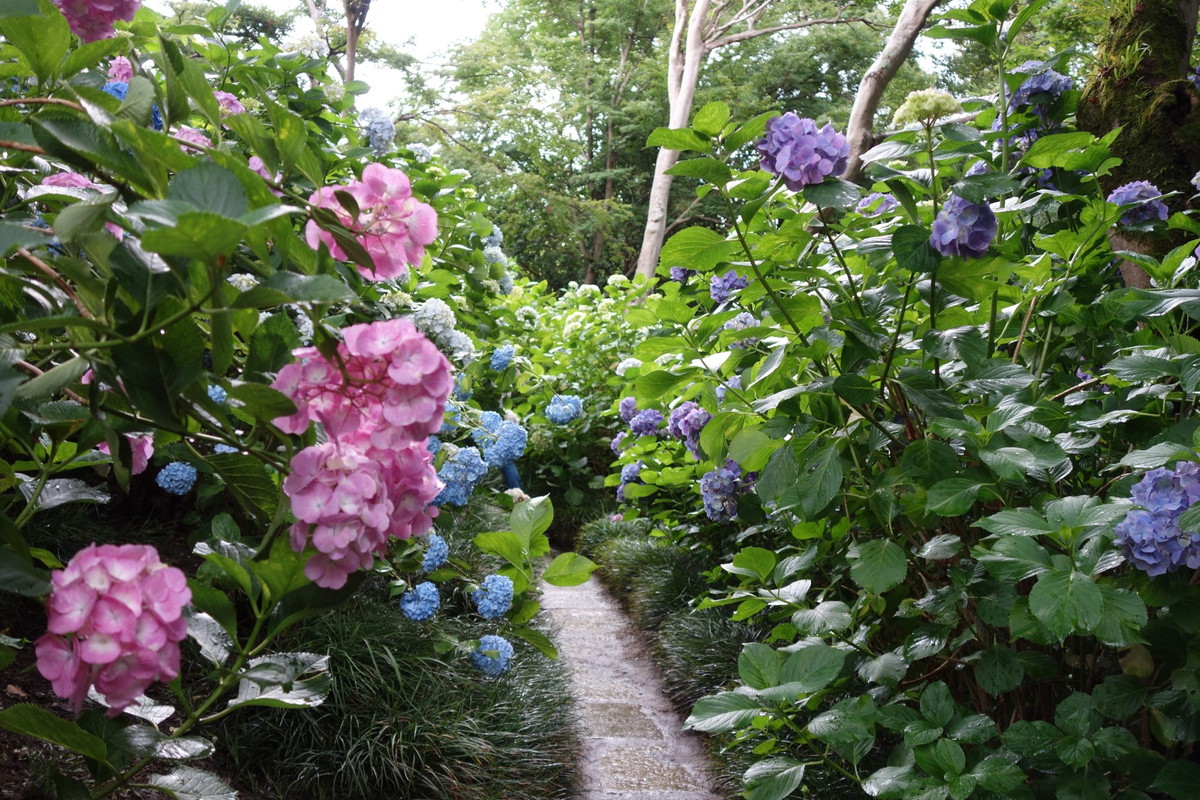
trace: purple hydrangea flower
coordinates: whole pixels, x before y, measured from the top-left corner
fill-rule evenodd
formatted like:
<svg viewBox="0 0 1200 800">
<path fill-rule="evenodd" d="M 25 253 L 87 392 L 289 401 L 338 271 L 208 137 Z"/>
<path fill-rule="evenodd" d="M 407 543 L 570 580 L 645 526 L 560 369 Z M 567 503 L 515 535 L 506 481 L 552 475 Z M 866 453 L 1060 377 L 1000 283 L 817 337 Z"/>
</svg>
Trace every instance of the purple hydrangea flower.
<svg viewBox="0 0 1200 800">
<path fill-rule="evenodd" d="M 735 292 L 748 286 L 750 280 L 740 276 L 733 270 L 729 270 L 724 276 L 712 276 L 710 286 L 710 295 L 715 302 L 722 303 L 729 299 Z"/>
<path fill-rule="evenodd" d="M 728 385 L 720 385 L 715 388 L 715 394 L 719 403 L 723 403 L 727 393 L 727 386 L 734 389 L 739 390 L 742 388 L 741 379 L 741 375 L 734 375 L 725 383 Z"/>
<path fill-rule="evenodd" d="M 744 480 L 738 463 L 727 459 L 724 465 L 714 469 L 701 477 L 700 486 L 705 513 L 713 522 L 728 522 L 737 515 L 737 496 L 748 489 L 753 477 L 748 475 Z"/>
<path fill-rule="evenodd" d="M 868 217 L 876 217 L 895 209 L 899 204 L 896 198 L 890 194 L 874 192 L 861 199 L 856 207 L 856 211 Z"/>
<path fill-rule="evenodd" d="M 610 448 L 614 455 L 619 456 L 622 450 L 622 444 L 628 435 L 628 431 L 620 431 L 613 438 L 610 444 Z"/>
<path fill-rule="evenodd" d="M 966 171 L 965 175 L 969 177 L 987 174 L 991 172 L 990 166 L 984 161 L 977 161 Z"/>
<path fill-rule="evenodd" d="M 699 442 L 700 433 L 711 418 L 711 414 L 694 402 L 686 401 L 672 411 L 668 420 L 668 433 L 674 437 L 683 441 L 690 452 L 697 458 L 702 458 Z"/>
<path fill-rule="evenodd" d="M 679 283 L 683 283 L 692 275 L 696 274 L 696 270 L 676 266 L 670 267 L 670 279 Z"/>
<path fill-rule="evenodd" d="M 1031 104 L 1031 100 L 1042 94 L 1048 95 L 1050 101 L 1056 100 L 1065 92 L 1073 88 L 1072 79 L 1051 69 L 1029 76 L 1016 90 L 1010 100 L 1010 108 Z M 1036 62 L 1028 62 L 1016 68 L 1013 72 L 1023 73 L 1031 70 Z"/>
<path fill-rule="evenodd" d="M 819 129 L 813 119 L 799 117 L 792 111 L 773 118 L 766 123 L 766 137 L 756 144 L 761 157 L 760 167 L 766 171 L 784 178 L 785 185 L 792 191 L 798 191 L 809 185 L 820 183 L 827 177 L 841 174 L 846 169 L 850 149 L 847 140 L 829 124 Z"/>
<path fill-rule="evenodd" d="M 654 409 L 646 409 L 635 414 L 630 420 L 630 426 L 634 433 L 641 435 L 656 435 L 659 427 L 664 418 L 662 413 Z"/>
<path fill-rule="evenodd" d="M 630 395 L 622 399 L 619 404 L 619 414 L 621 419 L 626 422 L 630 422 L 637 413 L 636 399 Z"/>
<path fill-rule="evenodd" d="M 969 258 L 980 258 L 985 254 L 997 231 L 997 219 L 988 204 L 973 204 L 956 195 L 951 194 L 933 224 L 930 244 L 942 255 Z"/>
<path fill-rule="evenodd" d="M 1107 198 L 1108 202 L 1123 206 L 1134 206 L 1124 211 L 1119 221 L 1122 225 L 1131 225 L 1158 220 L 1166 220 L 1168 216 L 1168 209 L 1165 203 L 1157 198 L 1163 193 L 1153 184 L 1145 180 L 1131 182 L 1115 189 Z"/>
<path fill-rule="evenodd" d="M 640 473 L 644 465 L 642 461 L 638 461 L 624 465 L 621 470 L 621 482 L 617 489 L 616 495 L 618 502 L 625 502 L 625 487 L 630 484 L 641 484 Z"/>
<path fill-rule="evenodd" d="M 1184 532 L 1177 523 L 1181 513 L 1200 499 L 1200 464 L 1188 462 L 1177 465 L 1175 469 L 1158 468 L 1147 473 L 1131 491 L 1132 500 L 1141 508 L 1132 510 L 1114 529 L 1117 541 L 1130 561 L 1149 576 L 1159 576 L 1183 567 L 1190 569 L 1200 568 L 1200 534 Z"/>
</svg>

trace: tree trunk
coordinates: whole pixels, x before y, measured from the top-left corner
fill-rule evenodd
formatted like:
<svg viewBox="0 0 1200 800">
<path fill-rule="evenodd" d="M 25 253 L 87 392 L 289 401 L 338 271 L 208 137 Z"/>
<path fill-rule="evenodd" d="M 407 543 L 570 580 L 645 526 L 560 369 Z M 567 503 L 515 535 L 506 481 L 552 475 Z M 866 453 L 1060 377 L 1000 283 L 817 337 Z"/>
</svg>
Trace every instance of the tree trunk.
<svg viewBox="0 0 1200 800">
<path fill-rule="evenodd" d="M 699 0 L 689 13 L 688 0 L 676 0 L 676 16 L 668 62 L 668 80 L 669 128 L 682 128 L 688 124 L 701 66 L 708 53 L 703 36 L 704 25 L 709 11 L 710 0 Z M 657 157 L 648 204 L 647 220 L 635 274 L 652 277 L 656 270 L 666 230 L 666 219 L 673 176 L 665 173 L 679 161 L 680 152 L 660 147 Z"/>
<path fill-rule="evenodd" d="M 862 165 L 860 156 L 873 146 L 873 120 L 883 93 L 909 54 L 930 13 L 941 0 L 906 0 L 892 33 L 880 54 L 863 76 L 851 110 L 846 137 L 851 147 L 848 165 L 842 177 L 849 181 L 857 181 Z"/>
</svg>

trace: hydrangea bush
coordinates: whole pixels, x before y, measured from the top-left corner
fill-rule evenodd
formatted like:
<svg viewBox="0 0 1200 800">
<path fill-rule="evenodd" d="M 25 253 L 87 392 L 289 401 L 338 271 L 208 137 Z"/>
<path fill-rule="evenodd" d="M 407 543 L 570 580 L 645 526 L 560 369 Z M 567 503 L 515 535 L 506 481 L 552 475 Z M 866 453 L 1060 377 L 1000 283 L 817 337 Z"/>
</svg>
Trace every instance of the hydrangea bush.
<svg viewBox="0 0 1200 800">
<path fill-rule="evenodd" d="M 619 493 L 625 518 L 649 518 L 653 537 L 709 558 L 709 589 L 694 605 L 725 608 L 734 620 L 759 621 L 768 635 L 745 644 L 728 688 L 697 701 L 686 723 L 749 765 L 743 795 L 761 800 L 805 796 L 836 776 L 882 798 L 1184 797 L 1200 783 L 1192 754 L 1200 721 L 1196 506 L 1196 352 L 1197 223 L 1183 198 L 1161 198 L 1153 187 L 1109 186 L 1112 141 L 1073 129 L 1078 93 L 1049 60 L 1007 72 L 991 97 L 960 102 L 944 93 L 923 93 L 907 104 L 914 123 L 864 154 L 864 186 L 844 183 L 819 154 L 780 144 L 795 115 L 739 123 L 717 102 L 700 111 L 686 171 L 729 201 L 728 230 L 682 228 L 665 243 L 659 266 L 661 293 L 632 316 L 648 338 L 621 356 L 640 362 L 608 412 L 618 430 L 607 484 Z M 947 12 L 937 34 L 980 43 L 1002 62 L 1028 16 L 1000 2 Z M 1151 245 L 1141 254 L 1113 253 L 1108 233 L 1132 223 Z M 1145 265 L 1151 288 L 1126 288 L 1118 265 L 1126 257 Z M 821 174 L 801 187 L 779 180 L 807 166 Z M 740 170 L 756 140 L 761 169 Z M 802 130 L 828 131 L 819 120 Z"/>
<path fill-rule="evenodd" d="M 213 796 L 233 794 L 215 775 L 177 763 L 213 754 L 203 726 L 248 705 L 305 708 L 321 704 L 330 686 L 329 660 L 318 653 L 278 652 L 283 633 L 343 601 L 373 574 L 391 581 L 398 624 L 420 624 L 429 634 L 429 654 L 480 663 L 481 678 L 512 668 L 517 638 L 552 656 L 554 647 L 536 628 L 535 563 L 549 552 L 550 502 L 545 498 L 509 498 L 509 528 L 457 543 L 493 557 L 479 611 L 505 646 L 442 637 L 436 623 L 449 601 L 480 590 L 481 576 L 450 554 L 454 523 L 432 534 L 440 509 L 456 491 L 451 444 L 434 453 L 448 400 L 479 346 L 475 337 L 514 286 L 507 262 L 483 255 L 493 228 L 473 188 L 427 153 L 396 148 L 380 115 L 354 116 L 323 61 L 261 49 L 238 51 L 221 32 L 228 10 L 208 15 L 216 31 L 194 26 L 167 32 L 136 2 L 35 2 L 0 10 L 6 78 L 0 92 L 5 204 L 0 213 L 0 531 L 0 587 L 46 603 L 47 627 L 25 619 L 0 641 L 0 664 L 10 665 L 27 635 L 40 672 L 74 712 L 95 704 L 72 721 L 28 702 L 0 710 L 0 727 L 73 749 L 79 763 L 53 765 L 51 779 L 63 795 L 102 797 L 137 783 L 175 795 L 200 781 Z M 73 502 L 107 502 L 124 491 L 171 513 L 180 535 L 157 546 L 102 542 L 62 555 L 30 543 L 49 509 Z M 509 466 L 524 453 L 524 426 L 506 419 L 481 430 L 479 464 Z M 564 585 L 585 580 L 593 564 L 567 553 L 550 562 L 543 579 Z M 447 321 L 434 313 L 459 296 Z"/>
</svg>

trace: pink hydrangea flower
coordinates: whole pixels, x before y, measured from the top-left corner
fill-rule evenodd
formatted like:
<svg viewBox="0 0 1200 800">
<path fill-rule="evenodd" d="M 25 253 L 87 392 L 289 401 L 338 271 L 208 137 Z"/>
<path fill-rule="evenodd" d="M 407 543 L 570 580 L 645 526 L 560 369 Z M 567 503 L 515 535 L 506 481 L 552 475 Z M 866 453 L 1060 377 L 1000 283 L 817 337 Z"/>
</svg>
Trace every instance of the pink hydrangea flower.
<svg viewBox="0 0 1200 800">
<path fill-rule="evenodd" d="M 129 59 L 123 56 L 116 56 L 110 63 L 108 74 L 108 80 L 111 82 L 119 82 L 128 83 L 131 79 L 133 75 L 132 65 Z"/>
<path fill-rule="evenodd" d="M 109 716 L 114 716 L 137 699 L 154 680 L 168 682 L 178 675 L 180 658 L 179 643 L 186 635 L 187 626 L 181 610 L 192 601 L 184 572 L 162 563 L 156 550 L 148 545 L 91 545 L 78 552 L 63 569 L 51 574 L 51 592 L 47 601 L 48 631 L 35 642 L 38 671 L 51 682 L 54 690 L 78 712 L 89 687 L 94 685 L 110 705 Z"/>
<path fill-rule="evenodd" d="M 154 452 L 154 443 L 153 436 L 149 434 L 127 436 L 131 450 L 131 459 L 130 472 L 135 476 L 145 471 Z M 111 455 L 110 449 L 107 442 L 103 442 L 96 446 L 100 452 Z"/>
<path fill-rule="evenodd" d="M 283 176 L 282 172 L 278 172 L 272 177 L 267 170 L 263 161 L 257 156 L 253 156 L 248 159 L 247 167 L 261 176 L 271 184 L 279 184 L 283 181 Z M 283 192 L 272 185 L 268 188 L 278 197 L 283 197 Z"/>
<path fill-rule="evenodd" d="M 449 363 L 436 347 L 407 318 L 349 326 L 337 348 L 338 364 L 329 363 L 315 347 L 294 350 L 298 362 L 283 367 L 272 386 L 293 400 L 297 413 L 273 421 L 283 432 L 302 433 L 315 421 L 323 425 L 329 441 L 299 451 L 283 486 L 296 520 L 291 529 L 291 546 L 300 552 L 310 545 L 317 551 L 305 565 L 306 576 L 322 587 L 341 588 L 351 572 L 371 566 L 393 537 L 404 539 L 427 532 L 438 510 L 431 504 L 442 488 L 425 441 L 440 428 L 444 407 L 453 385 Z"/>
<path fill-rule="evenodd" d="M 211 147 L 212 143 L 208 136 L 202 131 L 195 128 L 187 127 L 182 127 L 174 134 L 174 138 L 183 142 L 183 146 L 185 150 L 194 150 L 200 152 L 199 147 L 205 147 Z M 192 147 L 189 145 L 198 145 L 198 147 Z"/>
<path fill-rule="evenodd" d="M 422 260 L 425 246 L 433 242 L 437 233 L 436 210 L 412 197 L 410 179 L 401 171 L 374 162 L 364 169 L 362 179 L 340 187 L 323 187 L 311 195 L 309 201 L 314 207 L 331 209 L 337 216 L 341 224 L 354 233 L 373 261 L 373 269 L 368 265 L 358 264 L 359 272 L 370 281 L 401 277 L 409 264 L 416 265 Z M 306 227 L 306 240 L 315 249 L 323 242 L 335 258 L 346 260 L 347 256 L 331 234 L 310 220 Z M 337 190 L 347 191 L 358 204 L 360 213 L 356 219 L 343 207 L 334 195 Z"/>
<path fill-rule="evenodd" d="M 449 362 L 433 344 L 406 318 L 350 326 L 343 331 L 343 341 L 337 346 L 341 365 L 330 364 L 313 346 L 292 351 L 298 361 L 282 368 L 272 386 L 293 400 L 298 410 L 292 416 L 276 418 L 275 424 L 286 433 L 303 433 L 311 422 L 320 422 L 331 439 L 362 431 L 382 447 L 394 441 L 422 441 L 441 427 L 443 406 L 453 386 Z"/>
<path fill-rule="evenodd" d="M 114 36 L 114 22 L 119 21 L 131 21 L 141 5 L 141 0 L 52 0 L 65 16 L 73 33 L 78 36 L 86 43 Z"/>
<path fill-rule="evenodd" d="M 213 94 L 215 98 L 224 112 L 229 114 L 244 113 L 245 109 L 236 96 L 228 92 L 222 91 L 214 91 Z"/>
</svg>

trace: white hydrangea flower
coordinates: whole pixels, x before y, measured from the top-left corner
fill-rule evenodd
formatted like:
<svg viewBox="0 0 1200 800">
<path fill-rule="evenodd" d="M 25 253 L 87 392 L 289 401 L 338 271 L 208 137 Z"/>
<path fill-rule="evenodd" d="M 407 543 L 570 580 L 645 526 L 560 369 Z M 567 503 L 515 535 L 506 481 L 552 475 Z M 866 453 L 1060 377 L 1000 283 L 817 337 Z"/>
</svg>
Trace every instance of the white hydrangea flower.
<svg viewBox="0 0 1200 800">
<path fill-rule="evenodd" d="M 442 336 L 438 337 L 440 342 L 449 353 L 454 361 L 458 363 L 467 364 L 474 360 L 477 355 L 474 344 L 467 335 L 457 330 L 451 330 Z"/>
<path fill-rule="evenodd" d="M 625 286 L 631 283 L 630 279 L 626 275 L 619 273 L 609 275 L 605 283 L 609 286 Z"/>
<path fill-rule="evenodd" d="M 453 311 L 447 303 L 439 298 L 431 298 L 418 305 L 412 319 L 415 325 L 428 336 L 436 339 L 445 336 L 456 328 L 456 320 Z"/>
<path fill-rule="evenodd" d="M 665 353 L 654 360 L 658 366 L 665 366 L 676 363 L 682 362 L 683 358 L 682 353 L 675 353 Z"/>
<path fill-rule="evenodd" d="M 227 282 L 235 288 L 243 292 L 248 291 L 259 284 L 259 279 L 251 274 L 245 273 L 233 273 L 226 278 Z"/>
<path fill-rule="evenodd" d="M 623 377 L 628 369 L 641 367 L 643 362 L 641 360 L 631 357 L 623 360 L 616 366 L 615 371 L 618 376 Z"/>
<path fill-rule="evenodd" d="M 522 306 L 516 310 L 515 315 L 520 322 L 529 327 L 537 327 L 539 322 L 538 312 L 532 306 Z"/>
<path fill-rule="evenodd" d="M 594 284 L 585 284 L 579 287 L 578 292 L 579 296 L 591 296 L 600 295 L 600 288 Z"/>
</svg>

